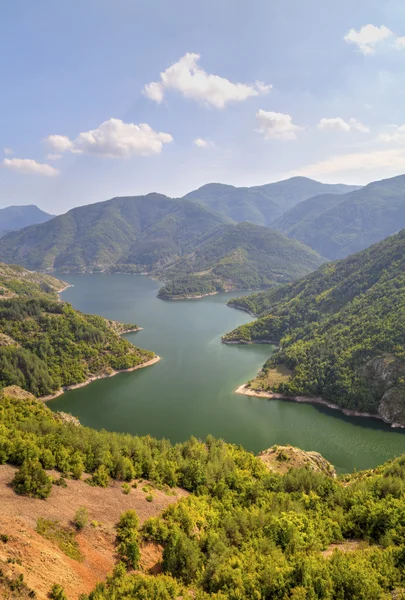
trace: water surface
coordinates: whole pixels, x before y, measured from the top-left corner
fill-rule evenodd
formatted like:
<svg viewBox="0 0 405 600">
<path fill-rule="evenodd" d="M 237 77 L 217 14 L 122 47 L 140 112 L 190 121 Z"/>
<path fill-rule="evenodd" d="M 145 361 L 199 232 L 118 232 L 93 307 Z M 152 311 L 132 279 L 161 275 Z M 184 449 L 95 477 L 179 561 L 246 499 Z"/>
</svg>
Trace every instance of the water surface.
<svg viewBox="0 0 405 600">
<path fill-rule="evenodd" d="M 251 319 L 249 314 L 226 307 L 227 299 L 240 294 L 220 294 L 197 300 L 166 302 L 155 298 L 160 285 L 143 276 L 94 274 L 90 275 L 60 275 L 63 279 L 74 285 L 63 293 L 63 299 L 70 302 L 78 309 L 125 322 L 134 322 L 145 328 L 140 332 L 125 335 L 133 343 L 161 355 L 161 361 L 151 367 L 94 382 L 88 386 L 69 392 L 49 403 L 51 409 L 69 412 L 78 417 L 83 425 L 117 431 L 168 438 L 173 442 L 182 441 L 193 435 L 204 438 L 208 433 L 258 452 L 274 444 L 291 444 L 305 449 L 319 451 L 342 472 L 373 467 L 396 455 L 405 452 L 405 433 L 400 430 L 394 430 L 374 419 L 346 417 L 337 411 L 318 406 L 240 396 L 233 392 L 238 386 L 254 376 L 272 351 L 272 347 L 265 345 L 232 346 L 219 343 L 222 334 Z"/>
</svg>

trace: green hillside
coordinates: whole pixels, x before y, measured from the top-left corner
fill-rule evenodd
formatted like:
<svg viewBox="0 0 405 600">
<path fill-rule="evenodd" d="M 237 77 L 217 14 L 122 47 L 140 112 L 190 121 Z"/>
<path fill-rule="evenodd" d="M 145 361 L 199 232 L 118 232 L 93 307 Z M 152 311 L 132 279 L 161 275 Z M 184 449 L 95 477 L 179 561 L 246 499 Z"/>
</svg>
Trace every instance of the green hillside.
<svg viewBox="0 0 405 600">
<path fill-rule="evenodd" d="M 66 284 L 50 276 L 28 271 L 23 268 L 0 263 L 0 388 L 12 385 L 17 385 L 37 396 L 48 395 L 61 387 L 84 382 L 91 376 L 105 375 L 117 370 L 130 368 L 141 364 L 153 358 L 155 354 L 137 348 L 119 336 L 120 326 L 99 316 L 82 314 L 67 303 L 59 301 L 56 291 L 62 289 Z"/>
<path fill-rule="evenodd" d="M 348 186 L 341 184 L 325 184 L 303 177 L 295 177 L 287 180 L 259 186 L 238 188 L 230 185 L 211 183 L 187 194 L 184 198 L 200 203 L 209 208 L 238 222 L 250 222 L 258 225 L 269 226 L 289 208 L 313 196 L 324 193 L 341 194 L 358 189 L 358 186 Z"/>
<path fill-rule="evenodd" d="M 97 495 L 102 496 L 111 479 L 127 482 L 127 489 L 149 479 L 148 490 L 153 501 L 155 486 L 169 494 L 175 485 L 188 490 L 189 494 L 167 508 L 160 515 L 149 518 L 140 526 L 136 511 L 130 510 L 121 515 L 116 531 L 116 563 L 113 571 L 87 596 L 81 596 L 81 600 L 180 600 L 274 600 L 401 600 L 405 584 L 404 561 L 405 509 L 405 456 L 401 457 L 375 469 L 339 478 L 333 477 L 333 469 L 312 469 L 304 459 L 301 466 L 291 459 L 292 454 L 279 447 L 272 447 L 273 463 L 268 464 L 268 452 L 257 458 L 243 449 L 210 437 L 203 441 L 194 439 L 174 445 L 165 440 L 99 431 L 64 423 L 60 416 L 35 400 L 12 395 L 6 390 L 0 397 L 0 462 L 20 467 L 12 484 L 17 494 L 44 497 L 56 494 L 51 478 L 44 469 L 53 469 L 61 474 L 61 480 L 50 470 L 54 482 L 63 481 L 68 488 L 84 476 L 92 486 L 98 486 Z M 0 592 L 6 598 L 37 598 L 34 589 L 29 595 L 24 579 L 13 578 L 9 562 L 0 575 Z M 139 559 L 140 553 L 149 547 L 160 557 L 160 568 L 150 572 Z M 78 544 L 85 534 L 69 526 L 70 544 Z M 91 523 L 98 528 L 92 540 L 103 540 L 104 524 Z M 2 555 L 6 555 L 9 537 L 1 535 Z M 39 501 L 27 498 L 27 511 Z M 58 588 L 59 595 L 48 596 L 64 600 L 63 589 Z M 310 453 L 318 466 L 323 457 Z M 305 458 L 305 452 L 295 452 L 294 456 Z M 79 497 L 71 516 L 83 500 Z"/>
<path fill-rule="evenodd" d="M 202 295 L 226 290 L 241 289 L 259 289 L 294 280 L 316 269 L 324 260 L 316 253 L 304 245 L 277 232 L 248 223 L 243 223 L 236 225 L 229 225 L 221 229 L 202 244 L 193 252 L 186 255 L 157 273 L 158 278 L 168 279 L 169 283 L 160 290 L 159 297 L 166 299 Z"/>
<path fill-rule="evenodd" d="M 240 327 L 224 337 L 224 341 L 248 342 L 258 340 L 274 341 L 279 344 L 279 350 L 265 366 L 264 371 L 253 385 L 262 389 L 272 389 L 287 395 L 319 396 L 344 408 L 377 414 L 388 422 L 405 423 L 405 229 L 398 234 L 346 259 L 324 265 L 317 271 L 295 283 L 245 298 L 231 300 L 229 304 L 263 316 L 251 323 Z"/>
<path fill-rule="evenodd" d="M 337 197 L 322 195 L 295 206 L 274 223 L 274 227 L 292 237 L 301 241 L 329 259 L 342 258 L 359 251 L 397 232 L 405 227 L 405 175 L 371 183 L 363 188 Z"/>
<path fill-rule="evenodd" d="M 20 264 L 28 268 L 42 270 L 80 271 L 111 268 L 138 271 L 148 271 L 187 252 L 199 238 L 215 230 L 217 226 L 230 221 L 191 202 L 174 200 L 160 194 L 150 194 L 146 196 L 115 198 L 111 200 L 76 208 L 63 215 L 58 216 L 46 223 L 8 234 L 0 240 L 0 258 L 6 262 Z"/>
<path fill-rule="evenodd" d="M 10 231 L 21 229 L 28 226 L 45 222 L 53 218 L 53 216 L 43 211 L 34 205 L 24 205 L 20 206 L 11 206 L 0 209 L 0 237 Z"/>
</svg>

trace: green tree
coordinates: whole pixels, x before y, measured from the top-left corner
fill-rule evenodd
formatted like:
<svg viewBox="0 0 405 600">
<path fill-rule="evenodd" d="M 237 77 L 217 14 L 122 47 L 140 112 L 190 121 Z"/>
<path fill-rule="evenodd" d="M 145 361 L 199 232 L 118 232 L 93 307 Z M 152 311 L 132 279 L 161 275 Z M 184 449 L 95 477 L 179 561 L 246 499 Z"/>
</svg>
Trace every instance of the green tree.
<svg viewBox="0 0 405 600">
<path fill-rule="evenodd" d="M 17 494 L 40 498 L 46 498 L 50 495 L 52 487 L 52 481 L 51 479 L 41 465 L 39 461 L 35 460 L 33 461 L 27 460 L 22 465 L 15 475 L 12 484 L 14 490 Z"/>
</svg>

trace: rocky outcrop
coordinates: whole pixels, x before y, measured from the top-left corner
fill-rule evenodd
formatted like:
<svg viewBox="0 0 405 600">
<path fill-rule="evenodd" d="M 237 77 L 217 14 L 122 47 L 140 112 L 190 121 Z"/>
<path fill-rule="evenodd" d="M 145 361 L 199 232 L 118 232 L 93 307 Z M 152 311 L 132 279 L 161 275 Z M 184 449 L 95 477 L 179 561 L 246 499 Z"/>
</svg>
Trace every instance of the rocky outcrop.
<svg viewBox="0 0 405 600">
<path fill-rule="evenodd" d="M 60 411 L 56 412 L 56 417 L 64 424 L 71 424 L 75 426 L 80 427 L 81 425 L 79 419 L 70 414 Z"/>
<path fill-rule="evenodd" d="M 383 396 L 378 408 L 378 414 L 386 423 L 391 423 L 393 427 L 405 427 L 405 384 L 400 384 L 389 389 Z"/>
<path fill-rule="evenodd" d="M 316 472 L 321 472 L 331 477 L 336 477 L 336 471 L 332 464 L 327 461 L 321 454 L 313 451 L 305 451 L 292 446 L 278 446 L 276 445 L 262 452 L 258 456 L 270 471 L 282 474 L 286 474 L 290 468 L 307 468 Z"/>
</svg>

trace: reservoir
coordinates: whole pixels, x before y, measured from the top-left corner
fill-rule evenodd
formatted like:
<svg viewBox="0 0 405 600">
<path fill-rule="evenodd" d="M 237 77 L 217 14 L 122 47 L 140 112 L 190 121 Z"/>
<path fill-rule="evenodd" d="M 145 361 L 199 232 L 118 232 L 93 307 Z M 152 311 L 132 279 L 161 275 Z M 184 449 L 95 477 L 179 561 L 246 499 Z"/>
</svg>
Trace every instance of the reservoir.
<svg viewBox="0 0 405 600">
<path fill-rule="evenodd" d="M 143 327 L 142 331 L 124 335 L 134 344 L 157 353 L 162 359 L 153 366 L 95 382 L 85 387 L 68 392 L 47 404 L 51 409 L 68 412 L 78 417 L 84 426 L 168 439 L 173 442 L 183 441 L 191 436 L 203 438 L 209 434 L 240 445 L 256 453 L 275 444 L 283 445 L 290 444 L 306 450 L 317 450 L 341 472 L 371 468 L 390 458 L 405 452 L 405 430 L 393 429 L 374 419 L 348 417 L 337 411 L 318 406 L 278 400 L 270 400 L 241 396 L 233 392 L 238 386 L 253 378 L 274 349 L 267 345 L 221 345 L 221 335 L 252 319 L 247 313 L 229 308 L 225 302 L 241 293 L 226 293 L 195 300 L 165 302 L 155 297 L 160 285 L 144 276 L 92 274 L 81 275 L 59 274 L 60 278 L 74 285 L 62 293 L 62 298 L 79 310 Z"/>
</svg>

